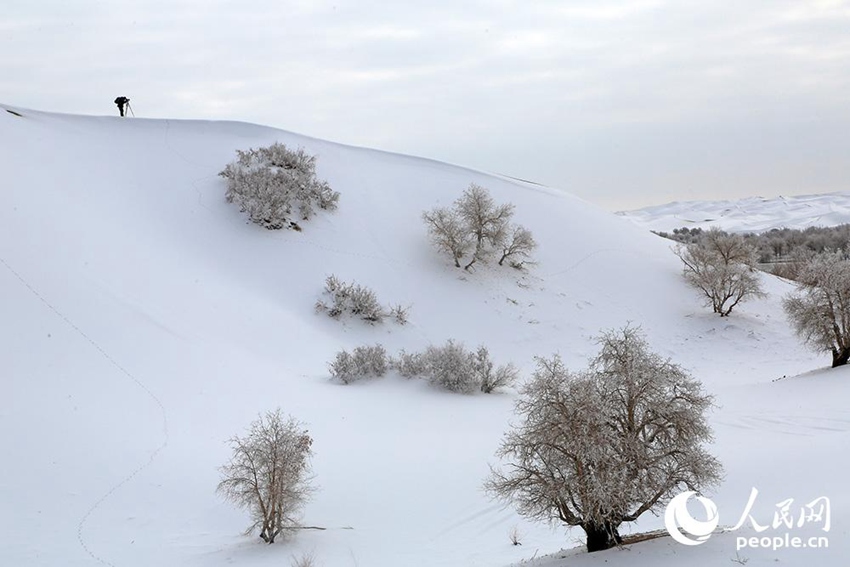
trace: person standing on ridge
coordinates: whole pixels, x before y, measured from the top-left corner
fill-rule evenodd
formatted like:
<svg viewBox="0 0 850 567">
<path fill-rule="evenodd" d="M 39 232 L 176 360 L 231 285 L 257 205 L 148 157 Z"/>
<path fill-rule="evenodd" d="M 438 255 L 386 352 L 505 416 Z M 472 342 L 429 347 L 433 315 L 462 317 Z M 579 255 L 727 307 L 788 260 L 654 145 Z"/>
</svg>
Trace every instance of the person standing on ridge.
<svg viewBox="0 0 850 567">
<path fill-rule="evenodd" d="M 121 117 L 125 117 L 125 106 L 129 106 L 129 98 L 123 96 L 119 96 L 113 101 L 118 107 Z"/>
</svg>

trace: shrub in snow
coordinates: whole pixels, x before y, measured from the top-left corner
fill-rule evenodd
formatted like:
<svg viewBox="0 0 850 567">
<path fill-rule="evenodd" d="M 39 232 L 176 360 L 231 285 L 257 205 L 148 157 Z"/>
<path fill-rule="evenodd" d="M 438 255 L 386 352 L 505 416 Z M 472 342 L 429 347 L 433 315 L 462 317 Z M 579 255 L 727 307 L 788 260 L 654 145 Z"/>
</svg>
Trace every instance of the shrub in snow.
<svg viewBox="0 0 850 567">
<path fill-rule="evenodd" d="M 479 390 L 485 393 L 492 393 L 495 389 L 512 385 L 518 379 L 518 370 L 511 364 L 496 367 L 490 359 L 489 352 L 483 345 L 474 352 L 468 351 L 464 346 L 449 339 L 443 346 L 429 346 L 424 352 L 412 353 L 401 350 L 396 357 L 390 358 L 381 345 L 356 347 L 353 352 L 340 351 L 329 365 L 331 376 L 346 384 L 365 378 L 382 376 L 392 368 L 402 376 L 408 378 L 425 378 L 433 385 L 453 392 L 470 393 Z"/>
<path fill-rule="evenodd" d="M 443 346 L 429 346 L 424 352 L 412 353 L 401 350 L 396 357 L 390 358 L 381 345 L 356 347 L 352 353 L 342 350 L 329 365 L 330 376 L 346 384 L 365 378 L 382 376 L 392 368 L 400 375 L 407 378 L 425 378 L 433 385 L 453 392 L 470 393 L 480 390 L 485 393 L 492 393 L 495 389 L 512 385 L 518 379 L 518 370 L 511 364 L 496 367 L 490 359 L 489 350 L 482 346 L 475 352 L 469 351 L 461 344 L 449 339 Z"/>
<path fill-rule="evenodd" d="M 423 353 L 409 353 L 403 350 L 392 361 L 393 368 L 402 376 L 406 378 L 422 377 L 428 373 L 428 367 L 426 358 Z"/>
<path fill-rule="evenodd" d="M 676 365 L 652 352 L 637 329 L 628 328 L 605 333 L 598 339 L 602 350 L 587 370 L 577 373 L 567 371 L 558 355 L 550 359 L 538 359 L 537 369 L 517 400 L 515 410 L 521 420 L 505 435 L 497 455 L 507 461 L 505 470 L 494 469 L 485 486 L 494 497 L 514 503 L 520 515 L 582 527 L 585 532 L 588 552 L 610 548 L 621 541 L 617 528 L 624 522 L 631 522 L 647 511 L 658 512 L 674 495 L 685 489 L 697 491 L 720 481 L 722 465 L 702 447 L 713 438 L 705 416 L 713 398 L 703 391 L 701 384 Z"/>
<path fill-rule="evenodd" d="M 421 354 L 408 354 L 403 351 L 395 361 L 395 369 L 404 377 L 420 376 L 428 379 L 431 384 L 453 392 L 470 393 L 479 390 L 485 393 L 492 393 L 496 388 L 509 386 L 515 382 L 518 377 L 518 371 L 512 364 L 496 367 L 490 358 L 488 349 L 481 345 L 476 352 L 469 351 L 461 344 L 449 339 L 444 346 L 430 346 Z"/>
<path fill-rule="evenodd" d="M 466 350 L 462 345 L 450 340 L 444 345 L 439 347 L 431 346 L 424 352 L 428 370 L 427 377 L 430 383 L 453 392 L 464 393 L 471 393 L 480 388 L 481 383 L 475 367 L 474 355 Z"/>
<path fill-rule="evenodd" d="M 291 567 L 317 567 L 316 559 L 313 553 L 305 553 L 299 556 L 292 556 L 290 564 Z"/>
<path fill-rule="evenodd" d="M 268 413 L 252 423 L 245 437 L 234 436 L 230 441 L 233 453 L 229 462 L 220 469 L 222 479 L 217 488 L 224 497 L 249 511 L 252 522 L 246 533 L 259 529 L 261 538 L 270 545 L 281 532 L 295 528 L 302 508 L 313 489 L 310 485 L 310 458 L 312 454 L 312 439 L 300 423 L 292 417 L 284 418 L 279 409 Z"/>
<path fill-rule="evenodd" d="M 518 370 L 513 364 L 509 363 L 506 365 L 495 367 L 489 356 L 489 352 L 486 347 L 480 346 L 474 355 L 473 360 L 474 369 L 480 383 L 480 388 L 483 393 L 492 393 L 495 389 L 512 385 L 518 378 Z"/>
<path fill-rule="evenodd" d="M 408 321 L 408 317 L 409 307 L 404 307 L 400 305 L 391 305 L 389 311 L 389 316 L 395 320 L 397 324 L 401 325 L 405 325 Z"/>
<path fill-rule="evenodd" d="M 361 346 L 354 349 L 353 354 L 349 354 L 346 350 L 338 352 L 335 358 L 329 365 L 331 376 L 346 384 L 365 378 L 383 376 L 388 370 L 390 365 L 386 351 L 379 343 L 373 346 Z"/>
<path fill-rule="evenodd" d="M 358 375 L 353 356 L 344 350 L 337 353 L 333 361 L 328 364 L 331 376 L 346 384 L 357 380 L 363 376 Z"/>
<path fill-rule="evenodd" d="M 678 245 L 675 251 L 683 263 L 683 271 L 686 281 L 704 295 L 706 304 L 722 317 L 728 316 L 737 304 L 751 297 L 759 297 L 764 296 L 756 269 L 756 249 L 740 235 L 726 233 L 715 228 L 703 233 L 702 238 L 692 244 Z"/>
<path fill-rule="evenodd" d="M 379 343 L 373 346 L 361 346 L 354 349 L 354 363 L 358 373 L 362 375 L 379 377 L 384 375 L 389 368 L 389 362 L 387 354 L 385 350 Z"/>
<path fill-rule="evenodd" d="M 371 323 L 382 322 L 386 316 L 390 316 L 399 324 L 407 324 L 408 309 L 400 306 L 392 306 L 388 311 L 380 304 L 374 291 L 367 287 L 354 283 L 344 282 L 332 275 L 326 278 L 324 293 L 330 296 L 331 302 L 329 306 L 324 300 L 318 301 L 316 305 L 317 311 L 322 311 L 334 318 L 347 314 L 355 316 Z"/>
<path fill-rule="evenodd" d="M 422 217 L 427 226 L 432 243 L 441 251 L 450 255 L 456 267 L 464 267 L 467 271 L 477 262 L 483 262 L 492 256 L 498 254 L 498 264 L 502 266 L 507 259 L 513 267 L 522 268 L 531 258 L 531 253 L 537 246 L 530 231 L 521 226 L 510 224 L 514 209 L 512 204 L 496 205 L 488 190 L 473 183 L 466 189 L 461 197 L 454 203 L 452 208 L 438 207 L 423 213 Z"/>
<path fill-rule="evenodd" d="M 495 389 L 512 385 L 518 377 L 518 370 L 511 364 L 495 367 L 485 346 L 481 346 L 474 352 L 469 351 L 462 345 L 450 340 L 441 347 L 429 347 L 424 354 L 427 377 L 432 384 L 440 386 L 451 391 L 467 393 L 477 390 L 491 394 Z"/>
<path fill-rule="evenodd" d="M 227 180 L 226 200 L 238 204 L 242 211 L 247 213 L 251 221 L 269 229 L 280 229 L 286 227 L 300 229 L 294 219 L 307 220 L 313 216 L 316 207 L 325 210 L 336 210 L 339 193 L 332 190 L 327 183 L 316 178 L 315 168 L 316 158 L 305 153 L 303 149 L 291 150 L 281 143 L 276 143 L 268 147 L 243 151 L 237 150 L 237 160 L 229 164 L 218 174 Z"/>
<path fill-rule="evenodd" d="M 812 252 L 798 257 L 796 291 L 784 299 L 783 306 L 796 333 L 807 345 L 816 350 L 832 352 L 832 368 L 847 364 L 850 359 L 850 262 L 838 251 L 816 254 Z"/>
</svg>

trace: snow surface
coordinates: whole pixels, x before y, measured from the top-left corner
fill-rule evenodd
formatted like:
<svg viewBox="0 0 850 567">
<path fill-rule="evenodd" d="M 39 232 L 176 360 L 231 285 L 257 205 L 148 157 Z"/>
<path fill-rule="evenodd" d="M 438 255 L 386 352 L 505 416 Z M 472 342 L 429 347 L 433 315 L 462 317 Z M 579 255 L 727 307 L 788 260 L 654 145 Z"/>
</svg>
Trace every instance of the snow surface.
<svg viewBox="0 0 850 567">
<path fill-rule="evenodd" d="M 721 526 L 735 525 L 753 485 L 761 491 L 753 515 L 769 524 L 776 503 L 791 497 L 799 504 L 826 495 L 833 505 L 829 549 L 741 551 L 750 564 L 844 565 L 850 503 L 845 474 L 848 447 L 850 370 L 822 370 L 829 357 L 804 350 L 788 329 L 779 302 L 790 286 L 765 275 L 769 298 L 742 305 L 727 320 L 711 315 L 685 283 L 668 243 L 627 221 L 559 191 L 499 178 L 433 161 L 344 146 L 246 123 L 80 117 L 15 109 L 22 117 L 0 111 L 0 158 L 4 201 L 0 211 L 0 282 L 3 403 L 0 407 L 0 441 L 5 465 L 0 473 L 0 565 L 281 566 L 302 553 L 314 553 L 317 565 L 363 567 L 554 565 L 728 565 L 736 557 L 734 533 L 718 534 L 699 547 L 685 547 L 669 537 L 591 555 L 582 552 L 582 532 L 528 522 L 486 496 L 480 487 L 511 416 L 515 393 L 463 396 L 395 376 L 345 387 L 329 381 L 326 365 L 337 350 L 380 341 L 389 351 L 418 349 L 451 338 L 488 346 L 497 363 L 512 361 L 529 374 L 535 356 L 560 352 L 571 367 L 581 369 L 596 350 L 592 338 L 602 329 L 640 323 L 655 349 L 685 366 L 716 396 L 714 452 L 726 466 L 726 481 L 709 495 L 719 506 Z M 314 472 L 320 489 L 306 508 L 305 525 L 328 528 L 301 532 L 290 542 L 267 546 L 244 534 L 246 515 L 215 495 L 219 467 L 229 456 L 226 441 L 263 412 L 278 406 L 307 423 L 314 438 Z M 278 141 L 318 155 L 317 173 L 341 193 L 340 209 L 305 223 L 303 232 L 262 230 L 225 202 L 220 170 L 241 150 Z M 528 274 L 492 267 L 467 275 L 431 249 L 419 215 L 425 209 L 454 200 L 472 182 L 488 187 L 496 199 L 516 204 L 516 221 L 530 228 L 540 245 L 537 265 Z M 338 323 L 313 311 L 327 274 L 373 287 L 382 302 L 412 305 L 408 326 Z M 662 518 L 647 515 L 623 532 L 661 529 Z M 507 534 L 516 525 L 523 545 L 512 547 Z"/>
<path fill-rule="evenodd" d="M 804 229 L 811 226 L 831 226 L 850 223 L 850 193 L 838 192 L 823 194 L 772 198 L 752 197 L 736 200 L 698 201 L 676 202 L 617 213 L 648 229 L 656 231 L 671 231 L 677 227 L 702 228 L 716 227 L 731 232 L 763 232 L 775 228 L 787 228 Z"/>
</svg>

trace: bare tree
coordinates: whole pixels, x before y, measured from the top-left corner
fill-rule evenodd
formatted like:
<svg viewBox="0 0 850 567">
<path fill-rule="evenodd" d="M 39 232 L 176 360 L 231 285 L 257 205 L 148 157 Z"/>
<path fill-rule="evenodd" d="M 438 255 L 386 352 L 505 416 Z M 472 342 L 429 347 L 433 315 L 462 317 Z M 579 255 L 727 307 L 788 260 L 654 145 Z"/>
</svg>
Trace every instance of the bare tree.
<svg viewBox="0 0 850 567">
<path fill-rule="evenodd" d="M 463 194 L 456 202 L 455 207 L 460 217 L 464 222 L 475 243 L 474 251 L 470 260 L 464 268 L 468 270 L 476 261 L 484 259 L 488 254 L 491 247 L 501 247 L 506 240 L 509 228 L 509 223 L 513 213 L 514 206 L 510 204 L 496 205 L 489 193 L 485 188 L 473 183 L 465 190 Z"/>
<path fill-rule="evenodd" d="M 832 368 L 847 364 L 850 359 L 850 262 L 839 252 L 826 252 L 821 254 L 811 253 L 797 263 L 797 290 L 784 299 L 783 306 L 796 332 L 808 346 L 816 350 L 832 351 Z"/>
<path fill-rule="evenodd" d="M 268 413 L 252 423 L 245 437 L 235 436 L 229 440 L 234 453 L 229 462 L 220 469 L 222 477 L 217 489 L 224 497 L 249 511 L 252 523 L 246 530 L 246 534 L 258 529 L 263 540 L 271 545 L 282 531 L 296 526 L 302 508 L 312 491 L 309 475 L 312 439 L 299 422 L 291 417 L 284 418 L 279 409 Z"/>
<path fill-rule="evenodd" d="M 497 498 L 513 502 L 521 514 L 532 518 L 543 519 L 580 527 L 586 532 L 588 552 L 610 548 L 621 541 L 618 530 L 622 523 L 636 520 L 643 513 L 659 509 L 682 486 L 695 491 L 718 482 L 722 471 L 719 462 L 701 447 L 713 437 L 704 415 L 713 399 L 680 367 L 650 351 L 638 330 L 629 327 L 600 335 L 601 351 L 588 370 L 576 374 L 567 370 L 557 355 L 550 359 L 537 359 L 537 369 L 515 406 L 522 421 L 507 433 L 497 454 L 508 462 L 505 470 L 493 469 L 485 488 Z"/>
<path fill-rule="evenodd" d="M 533 250 L 538 246 L 530 231 L 519 225 L 514 226 L 509 238 L 503 241 L 501 248 L 502 254 L 498 264 L 502 266 L 506 259 L 512 259 L 517 257 L 525 259 L 518 262 L 514 261 L 513 264 L 522 265 L 524 261 L 529 259 Z"/>
<path fill-rule="evenodd" d="M 684 276 L 687 282 L 702 292 L 706 299 L 706 304 L 722 317 L 728 316 L 734 307 L 748 298 L 764 296 L 756 269 L 756 250 L 741 235 L 727 234 L 714 228 L 705 233 L 698 241 L 687 245 L 679 245 L 674 251 L 684 264 Z"/>
<path fill-rule="evenodd" d="M 426 223 L 433 243 L 441 250 L 451 254 L 456 267 L 461 267 L 461 260 L 471 252 L 469 259 L 464 261 L 463 268 L 469 270 L 478 262 L 483 262 L 497 252 L 501 254 L 498 264 L 502 266 L 505 260 L 512 257 L 529 258 L 536 245 L 529 230 L 510 223 L 514 210 L 514 205 L 510 204 L 497 205 L 487 189 L 472 183 L 454 203 L 452 208 L 439 207 L 423 213 L 423 219 Z M 522 268 L 523 261 L 511 264 Z"/>
<path fill-rule="evenodd" d="M 428 227 L 430 237 L 435 246 L 439 249 L 452 255 L 456 267 L 461 267 L 460 261 L 472 247 L 474 242 L 465 225 L 460 215 L 455 210 L 444 208 L 436 208 L 431 211 L 425 212 L 422 216 Z"/>
</svg>

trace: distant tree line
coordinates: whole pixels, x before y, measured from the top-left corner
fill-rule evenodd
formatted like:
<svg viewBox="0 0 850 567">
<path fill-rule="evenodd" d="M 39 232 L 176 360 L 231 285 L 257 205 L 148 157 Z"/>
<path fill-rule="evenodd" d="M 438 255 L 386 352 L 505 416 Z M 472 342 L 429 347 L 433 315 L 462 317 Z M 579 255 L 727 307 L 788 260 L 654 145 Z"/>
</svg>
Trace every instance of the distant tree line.
<svg viewBox="0 0 850 567">
<path fill-rule="evenodd" d="M 845 251 L 850 249 L 850 223 L 829 227 L 810 227 L 803 229 L 777 228 L 761 233 L 742 233 L 741 235 L 756 251 L 757 261 L 761 264 L 790 262 L 802 252 L 813 252 L 819 254 L 829 250 L 833 251 L 838 250 Z M 670 233 L 662 231 L 652 231 L 658 235 L 685 244 L 697 243 L 707 235 L 708 231 L 698 228 L 676 228 Z"/>
</svg>

